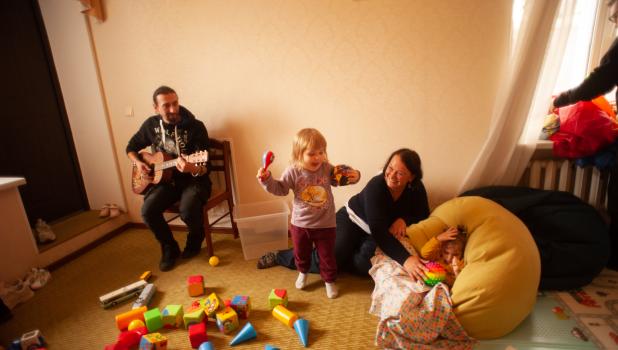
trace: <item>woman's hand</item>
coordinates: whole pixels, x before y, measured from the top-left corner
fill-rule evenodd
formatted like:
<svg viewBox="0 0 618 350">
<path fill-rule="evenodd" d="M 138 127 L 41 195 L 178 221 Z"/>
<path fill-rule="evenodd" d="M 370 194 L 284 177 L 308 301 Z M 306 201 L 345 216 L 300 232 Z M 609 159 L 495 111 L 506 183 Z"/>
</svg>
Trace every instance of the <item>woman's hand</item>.
<svg viewBox="0 0 618 350">
<path fill-rule="evenodd" d="M 441 233 L 436 236 L 436 239 L 441 242 L 447 241 L 454 240 L 458 234 L 458 230 L 454 227 L 450 227 L 445 231 Z"/>
<path fill-rule="evenodd" d="M 401 238 L 405 236 L 406 230 L 406 225 L 405 221 L 401 218 L 397 218 L 391 225 L 389 229 L 389 232 L 394 236 L 398 238 Z"/>
<path fill-rule="evenodd" d="M 256 177 L 260 182 L 263 182 L 270 177 L 270 172 L 265 169 L 263 167 L 259 169 L 257 174 Z"/>
<path fill-rule="evenodd" d="M 426 277 L 425 272 L 429 271 L 418 256 L 411 256 L 406 259 L 403 267 L 408 273 L 415 281 L 421 280 L 422 282 Z"/>
</svg>

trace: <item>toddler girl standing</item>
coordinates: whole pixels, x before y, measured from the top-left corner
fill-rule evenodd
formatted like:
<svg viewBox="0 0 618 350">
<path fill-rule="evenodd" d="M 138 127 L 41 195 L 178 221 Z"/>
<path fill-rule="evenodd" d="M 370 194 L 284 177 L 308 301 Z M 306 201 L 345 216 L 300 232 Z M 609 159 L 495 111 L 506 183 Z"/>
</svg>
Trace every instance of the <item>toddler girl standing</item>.
<svg viewBox="0 0 618 350">
<path fill-rule="evenodd" d="M 258 170 L 257 178 L 266 191 L 279 196 L 286 196 L 291 189 L 294 193 L 290 233 L 294 246 L 294 256 L 299 275 L 295 284 L 296 288 L 301 289 L 305 287 L 311 260 L 312 247 L 315 246 L 319 259 L 320 274 L 325 283 L 327 296 L 332 299 L 337 297 L 338 290 L 335 284 L 337 269 L 334 253 L 335 235 L 335 209 L 331 187 L 347 183 L 341 180 L 342 174 L 349 184 L 358 183 L 361 173 L 348 167 L 335 167 L 328 162 L 326 150 L 327 143 L 324 137 L 317 129 L 307 128 L 299 131 L 296 135 L 293 143 L 292 158 L 292 165 L 286 168 L 279 180 L 273 179 L 270 172 L 262 168 Z"/>
</svg>

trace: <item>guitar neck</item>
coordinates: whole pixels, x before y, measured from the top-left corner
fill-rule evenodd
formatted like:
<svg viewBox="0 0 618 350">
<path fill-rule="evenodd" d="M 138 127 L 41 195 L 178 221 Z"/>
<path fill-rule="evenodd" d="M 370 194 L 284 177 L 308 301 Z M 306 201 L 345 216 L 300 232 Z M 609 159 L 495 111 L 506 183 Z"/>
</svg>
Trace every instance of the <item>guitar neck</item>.
<svg viewBox="0 0 618 350">
<path fill-rule="evenodd" d="M 164 170 L 170 168 L 175 167 L 176 165 L 177 158 L 155 164 L 154 169 L 156 171 Z"/>
</svg>

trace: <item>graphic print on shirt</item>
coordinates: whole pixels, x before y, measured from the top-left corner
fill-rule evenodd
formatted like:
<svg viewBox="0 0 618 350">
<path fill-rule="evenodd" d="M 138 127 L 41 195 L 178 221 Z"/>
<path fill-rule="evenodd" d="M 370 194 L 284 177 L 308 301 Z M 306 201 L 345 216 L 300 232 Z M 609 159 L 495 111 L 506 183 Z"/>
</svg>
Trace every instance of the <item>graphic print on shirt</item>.
<svg viewBox="0 0 618 350">
<path fill-rule="evenodd" d="M 174 130 L 168 130 L 164 127 L 163 129 L 165 133 L 165 138 L 163 139 L 160 127 L 155 127 L 155 139 L 153 143 L 156 151 L 162 151 L 169 154 L 174 156 L 178 156 L 176 146 L 176 136 Z M 187 154 L 186 149 L 188 134 L 187 130 L 180 130 L 176 129 L 179 135 L 179 148 L 182 154 Z"/>
<path fill-rule="evenodd" d="M 324 188 L 329 184 L 329 179 L 324 176 L 303 176 L 298 180 L 299 193 L 299 197 L 302 202 L 308 206 L 321 210 L 329 209 L 328 191 Z"/>
</svg>

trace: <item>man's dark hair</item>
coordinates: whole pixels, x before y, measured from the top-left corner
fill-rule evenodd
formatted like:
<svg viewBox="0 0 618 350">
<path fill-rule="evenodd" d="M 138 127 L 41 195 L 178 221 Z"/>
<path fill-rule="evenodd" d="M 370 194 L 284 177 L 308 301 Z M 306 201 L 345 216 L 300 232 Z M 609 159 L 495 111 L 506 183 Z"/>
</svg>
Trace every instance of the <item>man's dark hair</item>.
<svg viewBox="0 0 618 350">
<path fill-rule="evenodd" d="M 423 176 L 420 157 L 416 152 L 407 148 L 402 148 L 393 152 L 389 157 L 384 165 L 382 173 L 386 175 L 386 170 L 390 162 L 395 155 L 398 155 L 405 165 L 408 170 L 414 175 L 414 179 L 411 184 L 414 184 L 421 180 Z"/>
<path fill-rule="evenodd" d="M 164 94 L 169 94 L 173 93 L 176 94 L 175 90 L 168 86 L 162 85 L 155 90 L 153 94 L 153 101 L 156 106 L 157 104 L 156 96 Z"/>
</svg>

